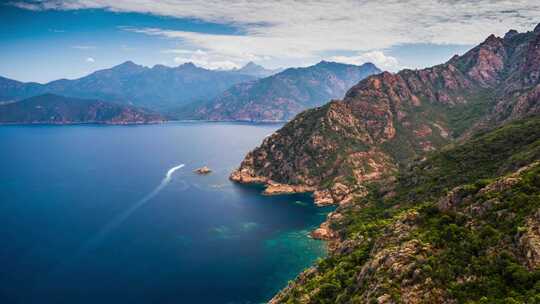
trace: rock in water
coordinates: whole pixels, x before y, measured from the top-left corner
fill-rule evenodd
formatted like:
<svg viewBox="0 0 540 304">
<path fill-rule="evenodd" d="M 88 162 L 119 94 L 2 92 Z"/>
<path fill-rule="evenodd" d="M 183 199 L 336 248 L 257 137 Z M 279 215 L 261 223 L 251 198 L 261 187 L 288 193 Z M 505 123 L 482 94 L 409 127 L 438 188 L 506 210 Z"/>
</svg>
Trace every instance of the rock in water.
<svg viewBox="0 0 540 304">
<path fill-rule="evenodd" d="M 201 175 L 205 175 L 211 173 L 212 171 L 209 167 L 205 166 L 202 167 L 195 170 L 193 171 L 196 173 Z"/>
</svg>

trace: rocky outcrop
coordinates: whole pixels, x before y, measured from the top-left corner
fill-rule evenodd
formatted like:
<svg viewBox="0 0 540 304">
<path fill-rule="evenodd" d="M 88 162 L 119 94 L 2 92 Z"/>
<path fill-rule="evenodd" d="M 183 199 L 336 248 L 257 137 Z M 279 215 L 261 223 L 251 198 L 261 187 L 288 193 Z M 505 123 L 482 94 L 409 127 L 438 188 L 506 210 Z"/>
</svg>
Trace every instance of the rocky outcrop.
<svg viewBox="0 0 540 304">
<path fill-rule="evenodd" d="M 333 240 L 337 237 L 336 233 L 330 228 L 330 222 L 326 221 L 320 225 L 320 227 L 311 232 L 309 235 L 315 239 L 324 240 L 328 241 Z"/>
<path fill-rule="evenodd" d="M 540 269 L 540 209 L 535 214 L 531 216 L 527 219 L 523 234 L 519 238 L 518 242 L 526 264 L 529 269 L 533 270 Z"/>
<path fill-rule="evenodd" d="M 194 172 L 200 175 L 204 175 L 209 174 L 213 171 L 209 168 L 210 167 L 204 166 L 200 168 L 194 170 Z"/>
<path fill-rule="evenodd" d="M 269 180 L 265 177 L 253 175 L 255 174 L 248 168 L 243 168 L 240 170 L 236 170 L 232 172 L 230 176 L 229 175 L 230 180 L 243 184 L 264 184 Z"/>
<path fill-rule="evenodd" d="M 290 185 L 277 183 L 272 181 L 268 181 L 266 185 L 268 185 L 267 186 L 263 192 L 264 195 L 278 195 L 289 194 L 300 193 L 313 192 L 313 188 L 308 186 L 300 185 Z"/>
<path fill-rule="evenodd" d="M 446 212 L 450 211 L 454 211 L 461 207 L 469 201 L 471 200 L 470 193 L 466 186 L 458 186 L 450 191 L 438 201 L 437 206 L 440 211 Z"/>
</svg>

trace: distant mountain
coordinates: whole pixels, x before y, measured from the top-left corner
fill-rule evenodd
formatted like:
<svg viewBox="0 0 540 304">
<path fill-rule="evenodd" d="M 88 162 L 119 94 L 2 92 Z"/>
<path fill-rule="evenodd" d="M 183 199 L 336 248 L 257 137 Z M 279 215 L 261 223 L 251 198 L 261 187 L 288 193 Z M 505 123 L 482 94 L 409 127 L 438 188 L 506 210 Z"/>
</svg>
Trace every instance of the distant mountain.
<svg viewBox="0 0 540 304">
<path fill-rule="evenodd" d="M 250 75 L 258 78 L 262 78 L 270 76 L 280 72 L 284 70 L 282 69 L 267 69 L 260 65 L 258 65 L 253 62 L 250 62 L 246 64 L 246 65 L 239 69 L 232 71 L 242 74 Z"/>
<path fill-rule="evenodd" d="M 43 85 L 36 83 L 31 82 L 25 83 L 3 77 L 0 76 L 0 104 L 10 102 L 16 101 L 21 99 L 39 94 L 43 89 Z"/>
<path fill-rule="evenodd" d="M 121 124 L 150 123 L 161 122 L 165 120 L 162 116 L 154 112 L 130 106 L 117 104 L 96 100 L 72 98 L 51 94 L 44 94 L 16 102 L 8 103 L 0 105 L 0 123 L 36 123 L 59 124 L 84 123 Z"/>
<path fill-rule="evenodd" d="M 184 108 L 179 115 L 182 118 L 212 120 L 274 121 L 281 121 L 290 119 L 300 112 L 308 108 L 319 106 L 335 98 L 341 98 L 348 88 L 364 78 L 381 72 L 375 65 L 368 63 L 359 66 L 323 61 L 315 65 L 303 68 L 290 68 L 279 73 L 259 80 L 237 84 L 207 103 L 190 105 Z"/>
<path fill-rule="evenodd" d="M 156 110 L 162 110 L 177 107 L 191 102 L 195 100 L 209 100 L 233 85 L 242 82 L 256 79 L 257 77 L 233 71 L 225 71 L 209 70 L 198 67 L 191 63 L 186 63 L 176 67 L 170 67 L 159 65 L 149 68 L 128 61 L 109 69 L 100 70 L 81 78 L 72 80 L 63 79 L 50 82 L 46 84 L 26 83 L 0 77 L 0 102 L 19 100 L 40 94 L 50 93 L 79 98 L 95 98 L 117 103 L 141 106 Z"/>
</svg>

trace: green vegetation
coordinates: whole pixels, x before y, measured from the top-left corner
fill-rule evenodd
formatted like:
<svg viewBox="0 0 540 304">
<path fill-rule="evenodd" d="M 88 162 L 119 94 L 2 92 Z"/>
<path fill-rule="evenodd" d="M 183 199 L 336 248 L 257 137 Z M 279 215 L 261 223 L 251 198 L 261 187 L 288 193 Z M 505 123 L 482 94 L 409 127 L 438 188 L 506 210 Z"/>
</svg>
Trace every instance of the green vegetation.
<svg viewBox="0 0 540 304">
<path fill-rule="evenodd" d="M 454 187 L 462 184 L 473 183 L 488 178 L 492 178 L 517 169 L 540 158 L 540 118 L 535 118 L 516 122 L 487 133 L 475 135 L 464 144 L 450 146 L 430 155 L 426 161 L 420 162 L 403 171 L 399 177 L 399 187 L 395 190 L 400 194 L 393 200 L 421 201 L 435 198 Z"/>
<path fill-rule="evenodd" d="M 397 302 L 403 297 L 404 281 L 411 286 L 416 285 L 427 294 L 457 301 L 459 303 L 540 303 L 540 270 L 530 270 L 525 267 L 516 242 L 526 225 L 525 220 L 540 208 L 540 166 L 534 166 L 520 174 L 519 182 L 491 191 L 479 190 L 524 166 L 540 159 L 540 116 L 512 123 L 492 131 L 477 135 L 466 142 L 448 147 L 414 163 L 400 172 L 393 186 L 372 184 L 366 197 L 350 205 L 338 208 L 344 219 L 332 225 L 345 241 L 340 250 L 318 263 L 315 272 L 307 274 L 300 282 L 292 283 L 281 295 L 284 303 L 377 303 L 377 298 L 383 295 Z M 373 263 L 374 254 L 385 249 L 387 255 L 401 258 L 403 270 L 396 274 L 383 265 L 367 267 L 367 263 Z M 436 205 L 449 191 L 460 185 L 460 204 L 450 210 L 442 210 Z M 397 255 L 398 248 L 409 241 L 418 243 L 423 249 L 408 259 Z M 404 216 L 412 214 L 410 223 L 404 224 Z"/>
<path fill-rule="evenodd" d="M 421 211 L 419 220 L 421 224 L 417 234 L 420 239 L 435 246 L 440 251 L 427 259 L 424 275 L 431 277 L 436 284 L 448 291 L 449 295 L 460 303 L 540 303 L 540 270 L 529 271 L 520 263 L 513 249 L 512 237 L 518 235 L 519 227 L 523 227 L 525 218 L 540 208 L 540 167 L 537 166 L 523 175 L 520 183 L 505 191 L 476 196 L 471 204 L 480 205 L 489 199 L 497 199 L 498 204 L 494 208 L 474 217 L 476 227 L 467 226 L 471 219 L 470 215 L 454 212 L 442 212 L 430 206 Z M 477 192 L 482 184 L 474 184 L 467 188 L 470 192 Z"/>
</svg>

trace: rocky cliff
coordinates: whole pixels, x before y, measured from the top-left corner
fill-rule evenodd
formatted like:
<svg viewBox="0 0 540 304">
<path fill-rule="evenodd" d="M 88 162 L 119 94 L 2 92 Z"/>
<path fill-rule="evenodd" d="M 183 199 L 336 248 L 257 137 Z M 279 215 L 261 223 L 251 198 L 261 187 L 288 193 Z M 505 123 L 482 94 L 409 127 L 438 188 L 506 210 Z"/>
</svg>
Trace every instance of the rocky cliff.
<svg viewBox="0 0 540 304">
<path fill-rule="evenodd" d="M 540 112 L 539 66 L 540 62 L 540 26 L 533 31 L 525 33 L 510 32 L 503 38 L 490 36 L 482 43 L 461 56 L 455 56 L 443 64 L 420 70 L 404 70 L 395 74 L 386 72 L 366 78 L 350 89 L 342 100 L 335 100 L 321 107 L 302 112 L 276 133 L 265 139 L 262 145 L 249 153 L 236 171 L 231 174 L 231 179 L 243 183 L 264 183 L 268 185 L 288 185 L 291 191 L 313 191 L 318 204 L 342 203 L 366 194 L 365 184 L 391 175 L 409 160 L 441 147 L 457 139 L 466 138 L 476 131 L 535 114 Z"/>
<path fill-rule="evenodd" d="M 183 109 L 182 117 L 193 119 L 216 120 L 269 121 L 284 121 L 289 120 L 303 110 L 321 105 L 330 99 L 343 97 L 347 89 L 365 77 L 382 72 L 376 67 L 370 63 L 359 66 L 323 61 L 315 65 L 304 68 L 291 68 L 274 75 L 255 81 L 237 84 L 221 94 L 211 101 L 202 105 L 198 103 L 190 107 Z"/>
</svg>

